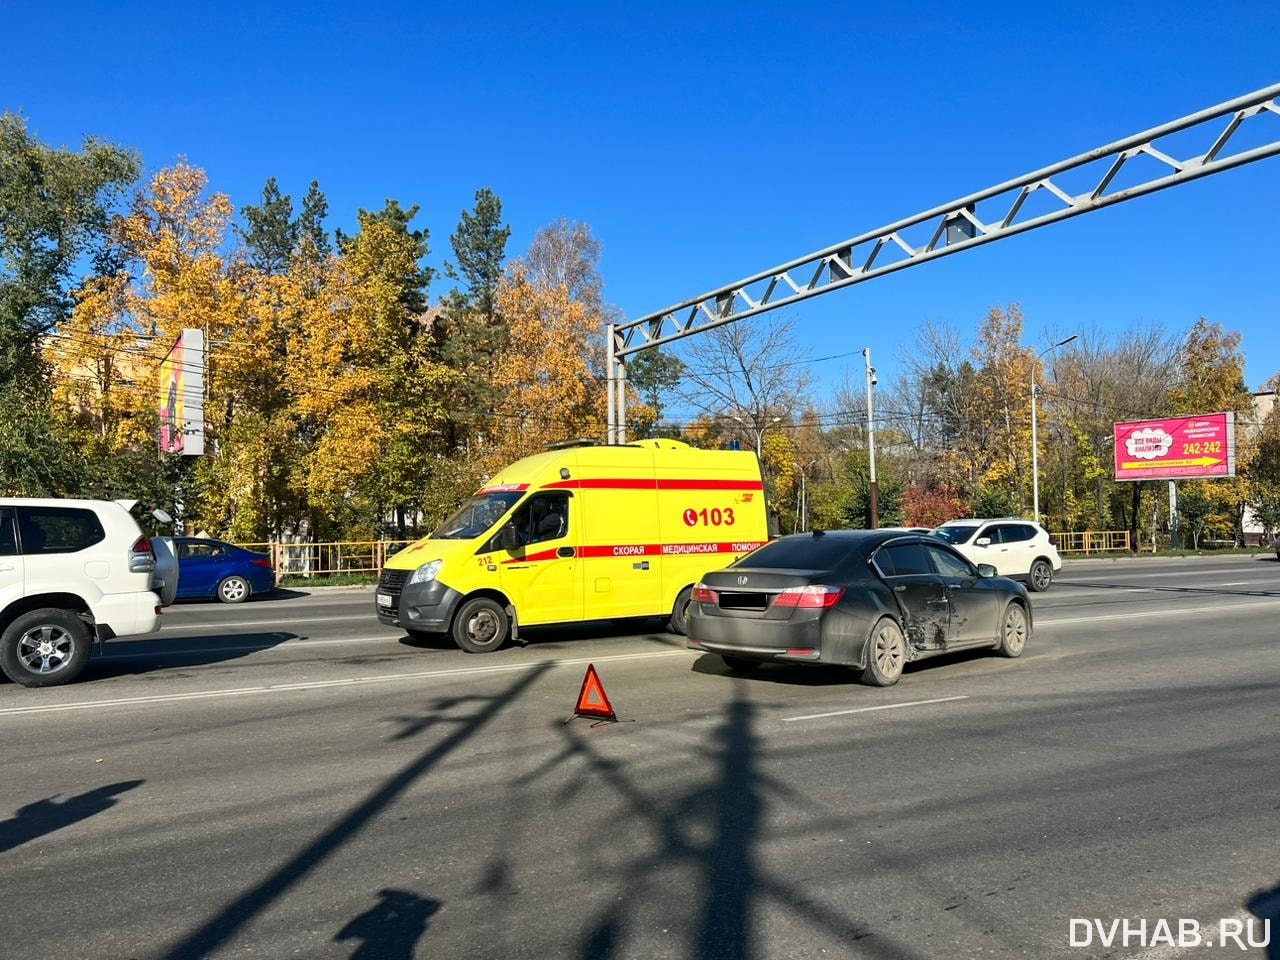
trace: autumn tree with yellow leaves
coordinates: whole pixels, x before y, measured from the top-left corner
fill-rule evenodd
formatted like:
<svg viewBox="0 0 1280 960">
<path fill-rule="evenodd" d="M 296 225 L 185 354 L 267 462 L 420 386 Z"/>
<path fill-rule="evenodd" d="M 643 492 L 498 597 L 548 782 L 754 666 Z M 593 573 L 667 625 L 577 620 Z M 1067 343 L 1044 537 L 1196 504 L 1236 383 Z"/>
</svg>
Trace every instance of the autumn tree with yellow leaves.
<svg viewBox="0 0 1280 960">
<path fill-rule="evenodd" d="M 223 336 L 237 322 L 240 294 L 220 251 L 233 209 L 226 195 L 204 196 L 207 183 L 204 173 L 186 162 L 157 173 L 136 197 L 129 212 L 113 221 L 111 261 L 116 269 L 89 279 L 78 291 L 73 313 L 47 349 L 55 391 L 94 459 L 135 465 L 131 487 L 116 494 L 160 499 L 168 486 L 170 505 L 198 484 L 189 466 L 163 460 L 156 451 L 156 386 L 159 363 L 185 327 L 202 328 L 208 340 Z M 206 411 L 216 419 L 217 409 Z M 142 469 L 149 461 L 155 469 Z"/>
<path fill-rule="evenodd" d="M 493 377 L 501 399 L 492 414 L 487 461 L 493 471 L 517 458 L 542 451 L 547 444 L 580 437 L 599 438 L 604 432 L 604 390 L 602 380 L 601 318 L 591 312 L 588 304 L 572 298 L 569 288 L 562 284 L 550 287 L 537 284 L 523 268 L 516 267 L 498 291 L 498 304 L 508 323 L 509 345 L 501 352 Z"/>
</svg>

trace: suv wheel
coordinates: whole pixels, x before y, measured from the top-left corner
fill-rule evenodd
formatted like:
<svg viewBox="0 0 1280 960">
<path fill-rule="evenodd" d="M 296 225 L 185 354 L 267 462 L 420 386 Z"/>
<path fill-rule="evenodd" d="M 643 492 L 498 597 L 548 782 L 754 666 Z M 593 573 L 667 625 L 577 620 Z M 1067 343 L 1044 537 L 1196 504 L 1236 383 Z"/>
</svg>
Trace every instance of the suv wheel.
<svg viewBox="0 0 1280 960">
<path fill-rule="evenodd" d="M 52 608 L 36 609 L 18 617 L 0 634 L 0 669 L 14 682 L 27 687 L 44 687 L 66 683 L 75 679 L 87 662 L 90 652 L 90 636 L 88 626 L 73 612 Z"/>
<path fill-rule="evenodd" d="M 1053 577 L 1053 570 L 1049 563 L 1042 559 L 1038 559 L 1031 564 L 1028 579 L 1028 585 L 1033 592 L 1043 592 L 1048 590 L 1051 585 Z"/>
</svg>

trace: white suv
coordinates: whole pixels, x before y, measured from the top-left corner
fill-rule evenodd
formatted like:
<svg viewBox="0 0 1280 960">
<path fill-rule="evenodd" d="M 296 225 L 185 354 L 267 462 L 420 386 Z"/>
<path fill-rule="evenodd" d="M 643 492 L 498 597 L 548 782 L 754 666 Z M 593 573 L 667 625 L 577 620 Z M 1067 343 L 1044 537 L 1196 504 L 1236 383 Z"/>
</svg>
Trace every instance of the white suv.
<svg viewBox="0 0 1280 960">
<path fill-rule="evenodd" d="M 944 540 L 973 562 L 992 564 L 1000 576 L 1025 581 L 1031 591 L 1044 591 L 1050 588 L 1054 576 L 1061 570 L 1061 558 L 1048 533 L 1036 523 L 1018 518 L 996 519 L 959 519 L 946 522 L 932 531 L 932 535 Z"/>
<path fill-rule="evenodd" d="M 159 628 L 161 606 L 172 602 L 177 586 L 177 564 L 170 551 L 156 549 L 129 512 L 127 503 L 95 500 L 0 498 L 0 670 L 14 682 L 31 688 L 68 683 L 80 673 L 91 654 L 90 646 L 110 639 L 154 632 Z"/>
</svg>

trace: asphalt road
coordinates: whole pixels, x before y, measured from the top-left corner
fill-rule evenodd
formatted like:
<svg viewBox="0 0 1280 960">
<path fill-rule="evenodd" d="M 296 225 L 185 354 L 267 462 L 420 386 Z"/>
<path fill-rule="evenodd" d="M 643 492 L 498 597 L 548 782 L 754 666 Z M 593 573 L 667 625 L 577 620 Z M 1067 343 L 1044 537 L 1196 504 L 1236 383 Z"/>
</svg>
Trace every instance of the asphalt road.
<svg viewBox="0 0 1280 960">
<path fill-rule="evenodd" d="M 191 958 L 583 958 L 902 958 L 1141 958 L 1269 956 L 1218 943 L 1225 930 L 1260 943 L 1264 928 L 1245 906 L 1255 892 L 1280 886 L 1280 570 L 1274 557 L 1071 562 L 1050 593 L 1034 596 L 1035 634 L 1019 661 L 972 654 L 927 661 L 886 691 L 857 685 L 841 670 L 770 667 L 740 679 L 651 625 L 531 632 L 529 646 L 471 657 L 446 644 L 416 645 L 375 621 L 368 590 L 287 594 L 234 607 L 203 603 L 172 607 L 154 640 L 112 644 L 76 684 L 40 691 L 0 685 L 0 957 L 16 960 L 187 960 Z M 594 663 L 622 723 L 596 726 L 571 714 L 588 663 Z M 1195 920 L 1209 949 L 1162 944 L 1159 921 Z M 1129 943 L 1101 944 L 1114 920 L 1129 920 Z"/>
</svg>

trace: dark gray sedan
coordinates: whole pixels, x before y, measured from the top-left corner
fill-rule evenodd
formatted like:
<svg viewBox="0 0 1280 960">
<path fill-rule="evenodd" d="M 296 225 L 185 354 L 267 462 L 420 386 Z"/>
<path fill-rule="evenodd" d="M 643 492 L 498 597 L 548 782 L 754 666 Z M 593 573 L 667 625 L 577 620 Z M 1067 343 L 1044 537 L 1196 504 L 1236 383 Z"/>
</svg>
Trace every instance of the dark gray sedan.
<svg viewBox="0 0 1280 960">
<path fill-rule="evenodd" d="M 996 576 L 994 567 L 984 564 L 976 566 L 938 539 L 894 530 L 826 532 L 789 536 L 767 543 L 727 568 L 707 574 L 694 588 L 687 621 L 688 648 L 720 655 L 731 670 L 744 673 L 766 662 L 845 665 L 857 669 L 863 682 L 887 687 L 897 682 L 907 662 L 969 647 L 989 647 L 1008 657 L 1019 657 L 1032 630 L 1032 613 L 1026 590 L 1019 582 Z"/>
</svg>

